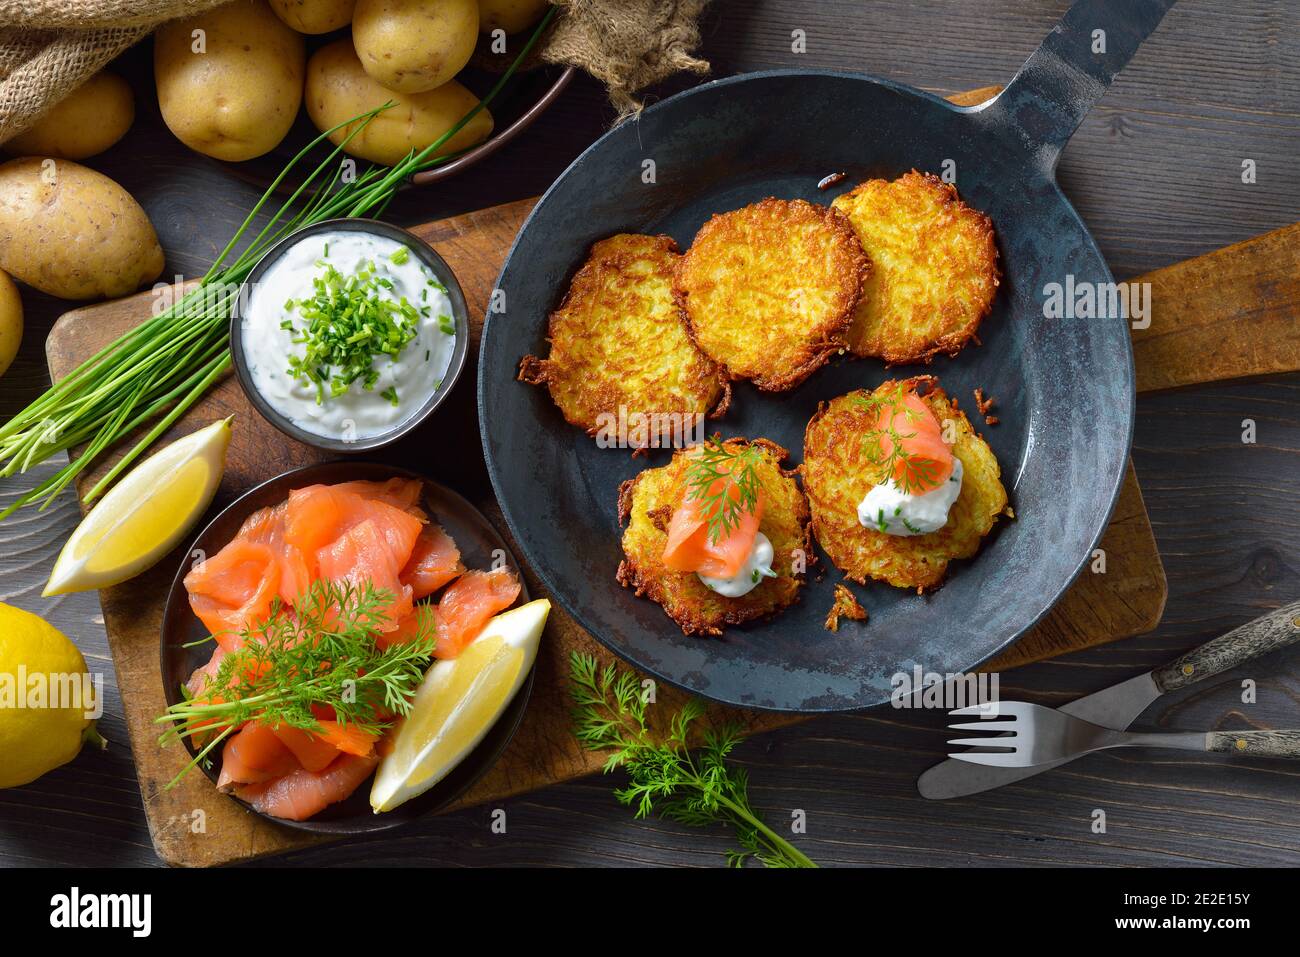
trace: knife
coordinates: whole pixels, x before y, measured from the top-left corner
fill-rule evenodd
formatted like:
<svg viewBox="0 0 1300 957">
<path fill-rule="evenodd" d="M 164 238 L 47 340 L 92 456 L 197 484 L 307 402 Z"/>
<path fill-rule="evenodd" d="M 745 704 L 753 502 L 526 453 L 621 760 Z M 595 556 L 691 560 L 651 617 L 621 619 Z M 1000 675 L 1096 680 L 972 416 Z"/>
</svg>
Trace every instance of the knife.
<svg viewBox="0 0 1300 957">
<path fill-rule="evenodd" d="M 1116 730 L 1125 730 L 1159 696 L 1229 670 L 1250 660 L 1287 646 L 1300 639 L 1300 600 L 1244 624 L 1190 651 L 1166 665 L 1064 705 L 1059 711 Z M 996 768 L 973 764 L 950 758 L 924 772 L 916 782 L 920 795 L 930 799 L 945 799 L 978 793 L 1016 782 L 1067 763 L 1080 755 L 1073 755 L 1059 760 L 1026 768 Z"/>
</svg>

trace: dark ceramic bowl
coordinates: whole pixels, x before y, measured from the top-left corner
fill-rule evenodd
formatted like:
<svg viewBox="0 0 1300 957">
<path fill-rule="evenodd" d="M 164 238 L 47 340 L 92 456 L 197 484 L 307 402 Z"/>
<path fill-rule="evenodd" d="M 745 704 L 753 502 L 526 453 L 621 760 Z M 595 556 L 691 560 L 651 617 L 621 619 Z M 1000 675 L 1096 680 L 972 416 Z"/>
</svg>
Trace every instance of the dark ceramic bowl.
<svg viewBox="0 0 1300 957">
<path fill-rule="evenodd" d="M 359 218 L 326 220 L 295 232 L 274 245 L 261 259 L 246 278 L 239 304 L 247 301 L 247 293 L 286 250 L 305 238 L 322 232 L 353 231 L 386 237 L 406 245 L 434 274 L 445 287 L 451 304 L 456 340 L 448 369 L 439 386 L 413 415 L 393 429 L 371 437 L 348 440 L 325 437 L 302 429 L 268 403 L 258 391 L 250 375 L 243 347 L 243 323 L 238 307 L 232 314 L 230 330 L 231 352 L 236 378 L 253 407 L 269 422 L 285 434 L 306 445 L 332 452 L 354 454 L 373 450 L 392 444 L 419 426 L 440 406 L 454 387 L 464 368 L 468 351 L 469 329 L 464 295 L 453 271 L 433 248 L 410 231 L 378 220 Z"/>
<path fill-rule="evenodd" d="M 468 568 L 490 568 L 498 548 L 521 581 L 520 604 L 529 600 L 520 569 L 504 540 L 482 514 L 458 493 L 407 470 L 379 464 L 345 461 L 314 465 L 287 472 L 248 491 L 220 513 L 196 538 L 187 555 L 198 549 L 213 555 L 232 539 L 249 514 L 284 501 L 291 489 L 319 483 L 330 484 L 353 480 L 383 480 L 393 477 L 416 478 L 424 483 L 423 508 L 455 539 Z M 233 796 L 252 813 L 288 827 L 321 834 L 361 834 L 390 829 L 443 808 L 459 798 L 496 763 L 519 727 L 531 694 L 535 672 L 530 671 L 525 683 L 479 745 L 439 783 L 420 796 L 385 814 L 374 814 L 368 802 L 369 779 L 345 801 L 330 806 L 308 821 L 288 821 L 262 814 Z M 183 581 L 189 567 L 188 561 L 179 569 L 169 594 L 162 623 L 160 653 L 162 681 L 168 706 L 182 701 L 181 688 L 196 669 L 209 661 L 214 646 L 210 642 L 187 647 L 208 637 L 208 632 L 190 609 Z M 214 753 L 212 766 L 203 770 L 215 785 L 220 769 L 220 753 Z M 198 752 L 186 741 L 186 747 L 192 757 Z"/>
</svg>

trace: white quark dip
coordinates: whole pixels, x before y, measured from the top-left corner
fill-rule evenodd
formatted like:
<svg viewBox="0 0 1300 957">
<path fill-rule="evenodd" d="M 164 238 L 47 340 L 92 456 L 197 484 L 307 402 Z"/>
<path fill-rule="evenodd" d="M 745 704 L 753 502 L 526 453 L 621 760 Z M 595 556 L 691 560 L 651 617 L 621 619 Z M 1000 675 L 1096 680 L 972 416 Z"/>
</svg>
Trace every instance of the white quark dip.
<svg viewBox="0 0 1300 957">
<path fill-rule="evenodd" d="M 265 272 L 246 300 L 242 321 L 242 351 L 251 382 L 268 404 L 304 431 L 327 438 L 361 440 L 390 432 L 412 417 L 437 389 L 447 372 L 456 342 L 451 303 L 442 285 L 412 249 L 392 239 L 363 232 L 338 230 L 310 235 L 284 251 Z M 289 370 L 291 356 L 303 357 L 306 346 L 294 341 L 307 324 L 297 304 L 316 295 L 315 282 L 332 266 L 345 280 L 372 265 L 377 285 L 373 295 L 399 304 L 403 299 L 418 311 L 416 333 L 395 358 L 382 354 L 373 356 L 374 381 L 367 390 L 362 380 L 353 381 L 346 391 L 334 396 L 327 387 L 322 398 L 315 383 L 295 377 Z"/>
<path fill-rule="evenodd" d="M 746 561 L 735 577 L 711 577 L 696 573 L 698 577 L 709 589 L 726 598 L 738 598 L 744 596 L 757 587 L 764 577 L 777 577 L 772 568 L 774 550 L 770 540 L 762 533 L 758 531 Z"/>
<path fill-rule="evenodd" d="M 888 534 L 907 537 L 931 533 L 940 529 L 947 523 L 949 511 L 961 492 L 963 470 L 962 461 L 954 455 L 952 475 L 941 485 L 921 495 L 912 495 L 901 490 L 890 476 L 886 483 L 874 486 L 858 506 L 858 520 L 865 527 Z"/>
</svg>

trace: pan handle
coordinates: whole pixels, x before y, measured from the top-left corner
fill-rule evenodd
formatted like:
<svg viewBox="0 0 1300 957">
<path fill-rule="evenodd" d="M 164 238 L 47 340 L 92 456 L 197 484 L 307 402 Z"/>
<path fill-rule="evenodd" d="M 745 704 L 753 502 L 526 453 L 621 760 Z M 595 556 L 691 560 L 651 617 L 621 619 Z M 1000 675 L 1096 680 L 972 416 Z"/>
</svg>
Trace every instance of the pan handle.
<svg viewBox="0 0 1300 957">
<path fill-rule="evenodd" d="M 1103 95 L 1112 81 L 1158 24 L 1176 0 L 1077 0 L 998 97 L 977 111 L 982 121 L 994 129 L 1017 139 L 1033 163 L 1051 176 L 1063 148 L 1093 104 Z"/>
</svg>

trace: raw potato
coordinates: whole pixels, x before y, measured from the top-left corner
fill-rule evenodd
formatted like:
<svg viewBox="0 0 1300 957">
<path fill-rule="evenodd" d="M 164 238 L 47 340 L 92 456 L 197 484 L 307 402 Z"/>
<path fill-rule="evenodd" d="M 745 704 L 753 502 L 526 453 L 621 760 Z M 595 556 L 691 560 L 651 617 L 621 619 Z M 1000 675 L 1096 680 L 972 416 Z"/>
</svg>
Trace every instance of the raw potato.
<svg viewBox="0 0 1300 957">
<path fill-rule="evenodd" d="M 7 274 L 0 272 L 0 376 L 4 375 L 14 359 L 21 344 L 23 329 L 23 313 L 21 301 L 17 287 Z"/>
<path fill-rule="evenodd" d="M 328 33 L 346 26 L 351 22 L 356 0 L 270 0 L 272 9 L 283 22 L 300 33 L 311 35 Z"/>
<path fill-rule="evenodd" d="M 418 93 L 432 90 L 449 82 L 469 61 L 477 42 L 479 23 L 478 0 L 358 0 L 353 19 L 353 41 L 356 52 L 365 71 L 387 89 L 401 93 Z"/>
<path fill-rule="evenodd" d="M 7 141 L 3 148 L 13 155 L 82 159 L 101 153 L 116 143 L 128 130 L 134 120 L 134 103 L 131 88 L 122 78 L 112 73 L 103 72 L 93 76 L 80 87 L 59 102 L 30 128 Z"/>
<path fill-rule="evenodd" d="M 304 39 L 276 16 L 264 0 L 237 0 L 205 14 L 163 25 L 155 35 L 154 66 L 160 106 L 165 123 L 182 142 L 198 152 L 226 161 L 244 161 L 267 153 L 280 143 L 294 122 L 303 95 Z M 194 30 L 201 30 L 206 52 L 195 52 Z"/>
<path fill-rule="evenodd" d="M 323 131 L 391 100 L 395 105 L 379 114 L 343 148 L 353 156 L 391 166 L 401 161 L 413 149 L 420 150 L 435 141 L 479 102 L 474 95 L 454 80 L 426 93 L 407 95 L 391 92 L 380 85 L 362 69 L 351 42 L 344 38 L 317 51 L 308 63 L 306 88 L 307 112 L 318 129 Z M 493 128 L 492 116 L 484 108 L 439 150 L 446 155 L 487 139 Z M 337 130 L 329 137 L 335 144 L 342 143 L 352 126 Z"/>
<path fill-rule="evenodd" d="M 127 295 L 160 275 L 165 261 L 154 230 L 144 211 L 128 193 L 112 179 L 72 161 L 28 157 L 0 164 L 0 267 L 19 280 L 53 296 L 68 299 L 112 298 Z"/>
<path fill-rule="evenodd" d="M 549 0 L 478 0 L 481 33 L 489 33 L 495 29 L 503 29 L 506 34 L 516 34 L 532 26 L 539 20 L 549 4 Z"/>
</svg>

